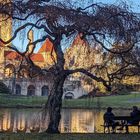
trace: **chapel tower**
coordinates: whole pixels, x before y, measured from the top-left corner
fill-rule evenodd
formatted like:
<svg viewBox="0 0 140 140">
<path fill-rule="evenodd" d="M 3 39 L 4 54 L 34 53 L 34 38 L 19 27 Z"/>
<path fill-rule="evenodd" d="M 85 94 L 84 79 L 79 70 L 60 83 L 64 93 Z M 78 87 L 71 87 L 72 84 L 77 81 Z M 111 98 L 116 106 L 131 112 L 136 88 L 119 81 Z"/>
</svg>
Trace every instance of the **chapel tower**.
<svg viewBox="0 0 140 140">
<path fill-rule="evenodd" d="M 11 18 L 6 18 L 8 17 L 2 14 L 0 14 L 0 38 L 5 41 L 6 41 L 11 38 L 12 32 L 12 22 Z M 6 51 L 7 51 L 11 50 L 5 45 L 1 42 L 0 43 L 0 79 L 3 79 L 4 75 L 4 67 L 5 67 L 4 63 L 5 59 L 5 55 Z M 6 3 L 10 1 L 8 0 L 4 0 L 6 1 L 0 0 L 0 3 L 4 2 Z M 8 45 L 10 45 L 9 43 Z"/>
</svg>

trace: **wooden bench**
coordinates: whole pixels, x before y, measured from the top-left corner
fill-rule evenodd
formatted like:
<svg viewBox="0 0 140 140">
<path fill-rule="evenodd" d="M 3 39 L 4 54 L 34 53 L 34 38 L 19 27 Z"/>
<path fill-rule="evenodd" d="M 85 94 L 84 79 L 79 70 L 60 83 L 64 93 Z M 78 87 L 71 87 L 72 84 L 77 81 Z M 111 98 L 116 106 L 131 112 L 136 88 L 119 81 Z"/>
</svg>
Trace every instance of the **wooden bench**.
<svg viewBox="0 0 140 140">
<path fill-rule="evenodd" d="M 115 120 L 113 121 L 117 122 L 119 123 L 111 124 L 107 124 L 106 120 L 104 120 L 104 125 L 102 125 L 104 128 L 104 133 L 106 133 L 106 128 L 107 130 L 107 132 L 110 133 L 112 129 L 112 128 L 115 124 L 115 133 L 116 131 L 116 130 L 119 126 L 121 129 L 121 127 L 126 129 L 126 133 L 129 133 L 129 127 L 133 127 L 131 126 L 137 127 L 138 131 L 139 134 L 140 130 L 140 124 L 139 123 L 137 124 L 131 124 L 130 122 L 130 124 L 127 122 L 136 121 L 140 122 L 140 116 L 133 118 L 129 116 L 116 116 L 110 119 Z"/>
</svg>

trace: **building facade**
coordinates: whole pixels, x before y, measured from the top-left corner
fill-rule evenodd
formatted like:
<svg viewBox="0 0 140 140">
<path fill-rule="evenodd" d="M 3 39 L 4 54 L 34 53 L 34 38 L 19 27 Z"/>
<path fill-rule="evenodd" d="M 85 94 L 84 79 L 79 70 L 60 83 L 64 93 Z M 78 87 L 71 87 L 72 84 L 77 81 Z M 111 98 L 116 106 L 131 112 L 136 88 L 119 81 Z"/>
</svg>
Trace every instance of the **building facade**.
<svg viewBox="0 0 140 140">
<path fill-rule="evenodd" d="M 22 57 L 16 52 L 10 49 L 9 49 L 1 43 L 0 46 L 1 51 L 0 52 L 1 59 L 0 60 L 0 80 L 7 85 L 7 86 L 10 90 L 12 94 L 30 96 L 47 96 L 49 95 L 52 84 L 50 81 L 51 77 L 44 78 L 39 76 L 36 77 L 31 79 L 31 78 L 28 77 L 28 72 L 26 68 L 27 66 L 22 64 L 21 66 L 21 61 Z M 33 53 L 31 56 L 32 61 L 38 66 L 41 68 L 48 68 L 53 65 L 54 62 L 53 61 L 51 57 L 51 53 L 53 49 L 53 46 L 49 39 L 46 39 L 46 40 L 41 47 L 37 53 Z M 67 79 L 64 85 L 64 93 L 63 98 L 71 99 L 72 98 L 77 98 L 86 94 L 88 93 L 83 89 L 79 83 L 80 82 L 75 80 L 75 81 L 68 79 Z M 29 35 L 30 40 L 33 41 L 34 39 L 32 30 Z M 1 28 L 0 32 L 1 36 L 3 35 L 2 33 L 4 29 Z M 30 46 L 29 50 L 30 52 L 33 46 Z M 20 67 L 22 67 L 22 71 L 19 72 Z M 55 54 L 53 50 L 53 55 L 55 58 Z M 7 37 L 8 38 L 10 35 Z"/>
</svg>

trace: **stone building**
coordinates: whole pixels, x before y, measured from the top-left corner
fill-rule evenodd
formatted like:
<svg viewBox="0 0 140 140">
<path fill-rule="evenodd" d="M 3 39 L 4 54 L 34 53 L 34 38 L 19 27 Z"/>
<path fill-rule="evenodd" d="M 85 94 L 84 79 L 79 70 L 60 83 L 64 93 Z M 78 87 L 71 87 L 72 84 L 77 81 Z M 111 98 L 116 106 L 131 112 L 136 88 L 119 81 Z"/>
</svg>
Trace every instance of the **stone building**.
<svg viewBox="0 0 140 140">
<path fill-rule="evenodd" d="M 20 72 L 20 75 L 18 72 L 21 61 L 21 56 L 16 52 L 7 47 L 3 44 L 0 41 L 0 80 L 6 84 L 9 88 L 10 89 L 12 94 L 25 95 L 31 96 L 35 95 L 40 96 L 48 95 L 51 85 L 50 81 L 49 83 L 51 76 L 46 79 L 42 78 L 43 77 L 38 77 L 31 79 L 27 76 L 27 72 L 26 67 L 23 63 L 21 68 L 25 68 Z M 88 44 L 85 40 L 83 41 L 81 40 L 79 34 L 74 40 L 70 47 L 66 50 L 65 55 L 66 63 L 65 68 L 73 68 L 73 66 L 71 66 L 73 60 L 74 62 L 75 67 L 85 66 L 85 64 L 88 64 L 89 60 L 90 59 L 86 59 L 86 62 L 84 61 L 88 48 L 87 49 Z M 53 45 L 47 38 L 37 53 L 33 53 L 31 57 L 32 61 L 41 68 L 47 68 L 51 67 L 54 63 L 54 62 L 50 54 L 51 52 L 54 58 L 56 58 L 55 54 L 53 50 Z M 63 98 L 77 98 L 85 94 L 87 94 L 88 91 L 85 90 L 81 84 L 81 80 L 79 80 L 79 77 L 73 76 L 75 77 L 71 80 L 69 77 L 66 81 L 64 85 L 64 94 Z M 1 38 L 5 41 L 9 39 L 11 37 L 13 25 L 12 24 L 12 19 L 8 18 L 8 19 L 4 21 L 3 19 L 7 18 L 2 15 L 0 15 L 0 19 L 4 22 L 0 22 L 0 38 Z M 30 31 L 28 35 L 30 41 L 32 42 L 34 39 L 34 35 L 33 31 Z M 9 2 L 9 0 L 0 0 L 0 3 L 5 3 Z M 34 46 L 29 46 L 29 52 L 31 52 L 33 47 Z M 92 57 L 91 55 L 90 60 L 93 61 Z M 12 43 L 10 43 L 9 46 L 12 46 Z M 81 63 L 82 61 L 86 63 Z M 23 46 L 19 46 L 17 47 L 21 47 Z M 69 56 L 73 56 L 69 58 Z M 81 48 L 80 50 L 78 49 Z"/>
<path fill-rule="evenodd" d="M 19 67 L 21 63 L 21 56 L 16 52 L 7 47 L 3 44 L 0 41 L 0 80 L 7 85 L 7 86 L 11 91 L 12 94 L 24 95 L 33 96 L 33 95 L 40 96 L 48 96 L 51 85 L 50 80 L 51 76 L 46 79 L 42 78 L 43 77 L 38 77 L 30 79 L 27 75 L 27 72 L 26 67 L 23 63 L 22 68 L 23 68 L 19 75 L 19 72 L 18 74 Z M 86 40 L 81 40 L 80 36 L 78 35 L 74 40 L 70 47 L 66 50 L 65 55 L 66 63 L 65 68 L 85 67 L 88 66 L 89 62 L 95 62 L 95 55 L 94 58 L 91 52 L 90 57 L 88 60 L 86 57 L 89 50 L 89 45 Z M 48 68 L 54 64 L 54 62 L 50 54 L 51 52 L 55 59 L 55 54 L 53 50 L 53 45 L 47 38 L 37 53 L 33 53 L 31 56 L 32 61 L 41 68 Z M 79 76 L 74 75 L 74 79 L 68 78 L 66 81 L 64 85 L 64 93 L 63 98 L 77 98 L 83 95 L 87 94 L 88 90 L 85 89 L 81 84 L 81 80 L 79 80 Z M 2 22 L 0 22 L 0 38 L 1 38 L 6 41 L 7 40 L 11 37 L 12 33 L 12 21 L 9 17 L 8 22 L 7 20 Z M 34 35 L 33 31 L 29 31 L 29 40 L 32 41 L 34 40 Z M 29 46 L 29 52 L 31 51 L 33 46 Z M 2 19 L 7 17 L 2 17 L 2 15 L 0 15 L 1 20 Z M 12 43 L 7 45 L 12 46 Z M 97 57 L 98 53 L 96 53 Z M 100 60 L 99 58 L 96 59 Z M 20 47 L 22 46 L 17 46 Z"/>
<path fill-rule="evenodd" d="M 47 79 L 45 79 L 41 77 L 32 78 L 32 79 L 27 76 L 27 74 L 26 65 L 21 65 L 21 57 L 18 53 L 10 49 L 9 49 L 1 43 L 0 46 L 1 51 L 0 52 L 0 78 L 2 82 L 6 84 L 9 89 L 10 89 L 12 94 L 22 95 L 33 96 L 47 96 L 51 87 L 50 78 L 52 77 L 48 77 Z M 55 54 L 53 50 L 53 45 L 47 38 L 37 53 L 33 53 L 31 56 L 32 61 L 38 66 L 41 68 L 47 68 L 53 65 L 54 62 L 53 61 L 50 54 L 52 52 L 53 56 L 55 57 Z M 87 94 L 87 92 L 83 89 L 79 83 L 79 81 L 72 81 L 67 79 L 64 85 L 64 93 L 63 98 L 77 98 L 83 95 Z M 34 38 L 33 34 L 33 32 L 32 30 L 29 34 L 29 37 L 32 42 Z M 0 34 L 2 37 L 4 29 L 0 28 Z M 20 67 L 20 66 L 24 67 L 20 73 L 18 71 Z M 29 51 L 31 51 L 33 46 L 30 46 Z M 71 86 L 73 88 L 68 88 Z M 10 34 L 9 36 L 6 38 L 9 38 Z"/>
</svg>

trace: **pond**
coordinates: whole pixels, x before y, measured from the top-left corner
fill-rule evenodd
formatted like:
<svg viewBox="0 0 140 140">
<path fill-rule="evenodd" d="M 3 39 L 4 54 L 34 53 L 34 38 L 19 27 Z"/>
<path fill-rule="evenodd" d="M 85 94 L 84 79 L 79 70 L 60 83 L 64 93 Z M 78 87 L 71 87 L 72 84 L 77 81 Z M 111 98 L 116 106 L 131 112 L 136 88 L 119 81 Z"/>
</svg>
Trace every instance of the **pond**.
<svg viewBox="0 0 140 140">
<path fill-rule="evenodd" d="M 41 132 L 45 131 L 48 125 L 48 117 L 47 117 L 44 119 L 42 111 L 38 109 L 0 109 L 0 131 L 9 132 L 20 132 L 22 131 L 27 133 L 36 132 Z M 103 115 L 105 111 L 106 110 L 102 110 L 88 109 L 63 109 L 61 114 L 62 114 L 61 120 L 60 124 L 59 129 L 61 132 L 62 133 L 102 133 L 103 131 L 103 127 L 101 126 L 103 123 Z M 115 114 L 116 115 L 129 115 L 130 110 L 117 110 L 113 111 Z"/>
</svg>

